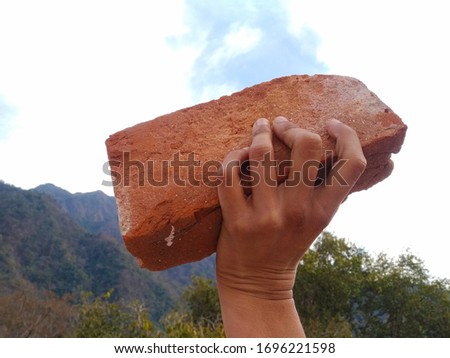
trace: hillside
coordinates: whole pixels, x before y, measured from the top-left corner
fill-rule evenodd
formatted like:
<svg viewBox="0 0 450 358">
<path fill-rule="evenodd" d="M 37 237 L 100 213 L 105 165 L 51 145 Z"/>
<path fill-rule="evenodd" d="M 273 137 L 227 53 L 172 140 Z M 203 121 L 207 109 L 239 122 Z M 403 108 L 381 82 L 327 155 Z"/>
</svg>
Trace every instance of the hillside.
<svg viewBox="0 0 450 358">
<path fill-rule="evenodd" d="M 152 272 L 138 268 L 134 259 L 125 249 L 118 230 L 116 209 L 114 199 L 100 192 L 81 194 L 73 194 L 52 185 L 41 186 L 33 190 L 24 190 L 0 182 L 0 294 L 11 293 L 25 286 L 29 283 L 38 288 L 52 291 L 59 295 L 84 291 L 91 291 L 96 295 L 101 295 L 113 287 L 115 299 L 123 298 L 128 301 L 136 299 L 146 302 L 152 311 L 152 315 L 157 318 L 172 307 L 183 287 L 190 282 L 190 278 L 193 273 L 212 277 L 214 270 L 214 261 L 211 257 L 203 262 L 183 266 L 162 272 Z"/>
<path fill-rule="evenodd" d="M 47 183 L 36 187 L 33 191 L 47 194 L 53 198 L 64 211 L 70 215 L 75 222 L 88 231 L 95 234 L 105 234 L 114 238 L 121 242 L 122 238 L 120 234 L 115 199 L 99 191 L 88 193 L 77 193 L 73 194 L 52 184 Z"/>
<path fill-rule="evenodd" d="M 123 249 L 124 247 L 119 228 L 117 208 L 115 198 L 107 195 L 101 191 L 97 191 L 88 193 L 77 193 L 73 194 L 52 184 L 45 184 L 32 189 L 35 191 L 47 194 L 53 198 L 63 210 L 71 216 L 73 220 L 87 231 L 92 233 L 104 235 L 117 239 Z M 197 275 L 204 276 L 208 278 L 214 278 L 215 268 L 215 258 L 213 256 L 198 262 L 180 266 L 158 273 L 154 273 L 153 276 L 159 276 L 170 290 L 179 293 L 186 285 L 190 284 L 192 275 Z"/>
</svg>

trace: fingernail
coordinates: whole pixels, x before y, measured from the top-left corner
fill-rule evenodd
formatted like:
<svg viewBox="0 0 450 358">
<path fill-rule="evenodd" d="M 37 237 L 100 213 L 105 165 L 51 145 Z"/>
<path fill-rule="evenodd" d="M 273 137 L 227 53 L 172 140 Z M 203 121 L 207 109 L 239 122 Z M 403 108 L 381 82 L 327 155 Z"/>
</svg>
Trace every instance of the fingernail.
<svg viewBox="0 0 450 358">
<path fill-rule="evenodd" d="M 279 123 L 284 122 L 288 122 L 288 119 L 284 117 L 281 116 L 277 117 L 273 120 Z"/>
<path fill-rule="evenodd" d="M 269 121 L 265 118 L 259 118 L 255 123 L 255 125 L 269 125 Z"/>
<path fill-rule="evenodd" d="M 342 122 L 335 118 L 333 118 L 329 121 L 331 122 L 336 123 L 342 123 Z"/>
</svg>

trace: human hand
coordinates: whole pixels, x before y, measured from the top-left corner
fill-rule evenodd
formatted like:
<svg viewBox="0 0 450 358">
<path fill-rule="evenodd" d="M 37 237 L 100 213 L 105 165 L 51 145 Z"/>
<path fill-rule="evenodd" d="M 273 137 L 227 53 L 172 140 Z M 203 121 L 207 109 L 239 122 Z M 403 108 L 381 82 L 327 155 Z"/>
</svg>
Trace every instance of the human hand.
<svg viewBox="0 0 450 358">
<path fill-rule="evenodd" d="M 273 131 L 291 150 L 291 166 L 287 180 L 278 185 L 273 181 L 277 176 L 277 167 L 270 161 L 274 159 L 272 141 L 272 132 L 269 122 L 265 119 L 258 119 L 253 128 L 253 138 L 251 147 L 230 152 L 223 161 L 223 180 L 218 189 L 218 193 L 222 211 L 223 221 L 217 249 L 217 280 L 220 292 L 243 294 L 266 300 L 282 300 L 292 298 L 292 290 L 298 263 L 315 239 L 328 224 L 340 205 L 365 169 L 366 163 L 359 140 L 354 130 L 337 120 L 331 120 L 327 125 L 328 132 L 336 141 L 335 154 L 339 161 L 346 161 L 335 165 L 322 185 L 314 186 L 322 154 L 322 142 L 320 136 L 300 128 L 282 116 L 273 120 Z M 240 182 L 240 164 L 248 158 L 250 163 L 250 173 L 260 181 L 253 183 L 251 195 L 247 196 Z M 332 179 L 338 174 L 345 182 Z"/>
</svg>

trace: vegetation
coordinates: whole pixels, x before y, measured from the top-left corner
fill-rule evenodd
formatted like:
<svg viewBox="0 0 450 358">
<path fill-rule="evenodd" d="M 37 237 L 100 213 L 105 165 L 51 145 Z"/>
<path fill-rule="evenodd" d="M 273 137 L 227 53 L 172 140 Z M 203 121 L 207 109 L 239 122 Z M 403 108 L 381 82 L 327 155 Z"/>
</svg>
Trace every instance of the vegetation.
<svg viewBox="0 0 450 358">
<path fill-rule="evenodd" d="M 325 232 L 306 255 L 298 270 L 294 297 L 307 335 L 311 337 L 450 337 L 450 289 L 448 280 L 431 279 L 421 261 L 408 252 L 393 261 L 383 254 L 373 258 L 363 250 Z M 111 291 L 98 296 L 84 292 L 79 303 L 67 296 L 59 298 L 49 292 L 44 295 L 31 291 L 0 296 L 0 335 L 6 337 L 56 337 L 60 336 L 77 337 L 224 337 L 217 292 L 213 280 L 196 277 L 181 295 L 177 306 L 157 321 L 151 319 L 152 302 L 147 307 L 143 301 L 114 300 Z"/>
<path fill-rule="evenodd" d="M 63 337 L 68 335 L 72 328 L 72 318 L 75 312 L 75 308 L 70 301 L 70 296 L 57 297 L 54 293 L 47 291 L 39 291 L 32 286 L 28 285 L 13 293 L 0 295 L 0 337 L 22 338 L 35 337 Z"/>
<path fill-rule="evenodd" d="M 99 193 L 71 194 L 55 187 L 45 186 L 54 196 L 34 190 L 23 190 L 0 182 L 0 295 L 12 293 L 31 287 L 54 293 L 60 297 L 67 294 L 73 295 L 73 299 L 80 301 L 82 291 L 90 292 L 99 297 L 113 288 L 111 299 L 116 300 L 153 302 L 151 316 L 153 320 L 158 320 L 169 310 L 173 308 L 176 300 L 185 286 L 190 283 L 192 274 L 197 271 L 212 278 L 214 271 L 212 258 L 196 265 L 186 265 L 162 272 L 153 273 L 139 268 L 134 259 L 126 250 L 122 242 L 108 235 L 109 229 L 101 233 L 96 233 L 94 228 L 104 227 L 96 221 L 93 208 L 97 205 L 103 219 L 108 212 L 111 217 L 117 217 L 117 210 L 111 210 L 110 200 L 96 200 L 105 195 Z M 101 209 L 104 202 L 108 204 Z M 93 218 L 88 222 L 87 217 Z M 106 221 L 112 223 L 112 219 Z"/>
<path fill-rule="evenodd" d="M 154 336 L 154 324 L 150 321 L 148 309 L 143 304 L 136 301 L 127 304 L 123 301 L 111 302 L 112 289 L 103 295 L 96 297 L 91 293 L 84 293 L 82 296 L 82 302 L 78 310 L 74 323 L 74 329 L 73 336 L 81 338 L 116 337 L 120 338 L 129 337 L 141 338 Z"/>
<path fill-rule="evenodd" d="M 131 257 L 117 240 L 105 234 L 89 231 L 92 225 L 80 226 L 81 219 L 77 222 L 47 194 L 22 190 L 0 182 L 0 337 L 224 337 L 218 296 L 212 277 L 214 270 L 210 259 L 194 266 L 183 266 L 160 273 L 152 273 L 138 268 Z M 307 335 L 311 337 L 450 337 L 450 284 L 448 280 L 432 278 L 419 258 L 408 252 L 394 259 L 383 254 L 373 257 L 364 250 L 325 231 L 305 256 L 299 266 L 294 291 L 294 298 Z M 68 192 L 64 196 L 65 204 L 82 211 L 77 216 L 84 219 L 90 216 L 82 214 L 83 206 L 71 204 Z M 191 277 L 193 272 L 204 277 Z"/>
<path fill-rule="evenodd" d="M 217 291 L 213 281 L 199 277 L 195 277 L 191 285 L 186 288 L 181 297 L 180 306 L 182 307 L 169 313 L 162 321 L 163 332 L 160 335 L 168 338 L 191 338 L 195 337 L 202 338 L 225 337 L 223 323 L 221 317 L 220 305 Z"/>
<path fill-rule="evenodd" d="M 408 252 L 393 260 L 382 253 L 373 259 L 366 251 L 328 233 L 323 233 L 314 246 L 305 256 L 298 270 L 294 292 L 294 296 L 300 316 L 304 325 L 307 335 L 317 337 L 450 337 L 450 286 L 448 280 L 432 279 L 420 259 Z"/>
</svg>

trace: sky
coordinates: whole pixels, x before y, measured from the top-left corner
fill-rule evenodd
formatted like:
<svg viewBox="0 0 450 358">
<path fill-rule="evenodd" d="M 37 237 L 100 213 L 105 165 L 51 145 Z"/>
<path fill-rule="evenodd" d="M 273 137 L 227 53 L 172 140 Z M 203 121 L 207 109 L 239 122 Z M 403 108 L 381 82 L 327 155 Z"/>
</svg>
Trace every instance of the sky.
<svg viewBox="0 0 450 358">
<path fill-rule="evenodd" d="M 450 31 L 445 1 L 305 1 L 301 0 L 235 1 L 114 1 L 49 1 L 0 0 L 0 179 L 26 190 L 50 182 L 72 192 L 104 191 L 112 195 L 111 188 L 101 186 L 102 180 L 110 180 L 102 170 L 107 159 L 104 142 L 109 135 L 127 127 L 182 108 L 222 96 L 279 76 L 294 74 L 334 74 L 354 77 L 362 81 L 402 118 L 409 128 L 402 151 L 393 157 L 395 168 L 391 177 L 367 191 L 352 194 L 343 205 L 327 229 L 375 254 L 383 251 L 392 257 L 409 250 L 423 260 L 433 276 L 450 278 L 449 251 L 450 234 L 444 224 L 448 221 L 449 169 L 446 164 L 450 111 L 448 95 L 450 52 L 447 35 Z"/>
</svg>

